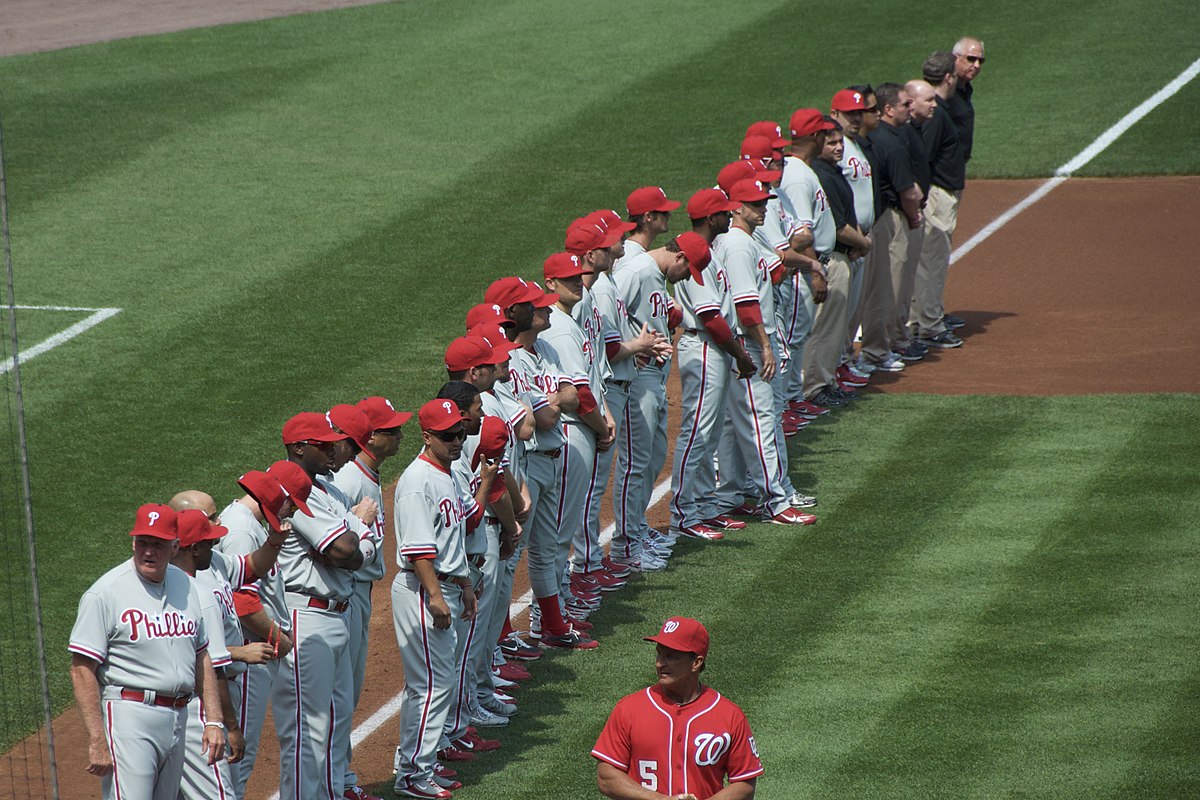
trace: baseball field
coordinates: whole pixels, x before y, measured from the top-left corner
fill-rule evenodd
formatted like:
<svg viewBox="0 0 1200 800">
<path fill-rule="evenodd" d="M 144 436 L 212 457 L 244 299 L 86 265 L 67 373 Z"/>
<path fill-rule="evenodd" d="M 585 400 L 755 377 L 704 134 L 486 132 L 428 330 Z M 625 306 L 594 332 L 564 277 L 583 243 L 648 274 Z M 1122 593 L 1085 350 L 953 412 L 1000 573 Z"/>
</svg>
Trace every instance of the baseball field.
<svg viewBox="0 0 1200 800">
<path fill-rule="evenodd" d="M 758 525 L 718 543 L 683 542 L 668 572 L 640 577 L 595 614 L 598 651 L 549 655 L 536 663 L 501 752 L 464 765 L 462 798 L 597 797 L 589 749 L 615 700 L 653 679 L 647 634 L 672 613 L 699 617 L 714 636 L 706 679 L 746 709 L 766 765 L 759 798 L 1186 798 L 1200 794 L 1200 296 L 1195 221 L 1200 213 L 1200 81 L 1184 81 L 1042 198 L 1007 220 L 1003 215 L 1200 59 L 1200 31 L 1188 2 L 928 4 L 677 1 L 585 5 L 528 0 L 408 0 L 209 27 L 189 26 L 322 6 L 320 2 L 180 3 L 174 12 L 137 0 L 117 25 L 72 17 L 79 0 L 17 1 L 0 26 L 0 107 L 19 333 L 24 397 L 62 797 L 99 797 L 99 783 L 85 774 L 64 649 L 81 591 L 129 552 L 126 534 L 137 505 L 197 487 L 227 503 L 238 475 L 282 456 L 278 429 L 289 415 L 381 393 L 412 411 L 442 383 L 442 350 L 495 276 L 536 277 L 573 217 L 621 204 L 631 188 L 652 183 L 683 200 L 733 158 L 747 123 L 819 105 L 845 84 L 914 78 L 924 57 L 969 32 L 986 41 L 988 64 L 976 83 L 977 133 L 956 243 L 994 228 L 951 268 L 946 307 L 966 319 L 966 345 L 872 384 L 865 397 L 791 439 L 796 487 L 819 496 L 819 523 L 802 531 Z M 4 367 L 0 429 L 0 750 L 0 797 L 47 796 L 16 459 L 12 371 Z M 403 683 L 383 585 L 378 587 L 371 658 L 355 761 L 365 784 L 389 797 L 396 720 L 382 713 Z M 382 475 L 390 484 L 417 451 L 412 433 Z M 251 785 L 256 799 L 275 790 L 268 751 Z M 48 35 L 44 9 L 60 11 L 63 39 Z M 156 34 L 31 53 L 25 51 L 141 33 Z"/>
</svg>

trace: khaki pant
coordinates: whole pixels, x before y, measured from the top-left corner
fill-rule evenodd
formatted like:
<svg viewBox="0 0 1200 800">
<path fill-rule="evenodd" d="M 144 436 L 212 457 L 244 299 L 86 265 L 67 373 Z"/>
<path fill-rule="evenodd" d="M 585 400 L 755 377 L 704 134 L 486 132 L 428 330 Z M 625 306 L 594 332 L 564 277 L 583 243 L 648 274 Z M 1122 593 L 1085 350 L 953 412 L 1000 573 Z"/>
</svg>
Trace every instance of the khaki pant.
<svg viewBox="0 0 1200 800">
<path fill-rule="evenodd" d="M 915 290 L 917 268 L 919 263 L 924 235 L 924 228 L 919 228 L 914 230 L 909 228 L 905 217 L 901 213 L 899 226 L 904 238 L 904 247 L 899 258 L 894 257 L 890 258 L 894 295 L 891 326 L 889 333 L 892 349 L 898 351 L 907 348 L 912 342 L 912 335 L 908 327 L 909 310 Z"/>
<path fill-rule="evenodd" d="M 931 187 L 925 213 L 924 239 L 921 249 L 914 292 L 907 323 L 923 338 L 933 337 L 947 330 L 942 320 L 944 314 L 943 295 L 952 249 L 952 236 L 955 230 L 961 191 L 951 191 L 935 185 Z"/>
<path fill-rule="evenodd" d="M 887 359 L 892 348 L 891 325 L 894 304 L 893 273 L 891 266 L 893 260 L 903 260 L 907 253 L 909 230 L 904 216 L 898 209 L 888 208 L 879 215 L 871 231 L 872 247 L 866 258 L 862 306 L 862 357 L 868 362 L 879 363 Z"/>
<path fill-rule="evenodd" d="M 825 388 L 836 386 L 835 373 L 843 350 L 848 312 L 848 297 L 850 286 L 850 265 L 846 253 L 833 252 L 826 267 L 828 288 L 825 301 L 818 304 L 815 319 L 803 355 L 803 389 L 805 397 L 810 399 Z"/>
</svg>

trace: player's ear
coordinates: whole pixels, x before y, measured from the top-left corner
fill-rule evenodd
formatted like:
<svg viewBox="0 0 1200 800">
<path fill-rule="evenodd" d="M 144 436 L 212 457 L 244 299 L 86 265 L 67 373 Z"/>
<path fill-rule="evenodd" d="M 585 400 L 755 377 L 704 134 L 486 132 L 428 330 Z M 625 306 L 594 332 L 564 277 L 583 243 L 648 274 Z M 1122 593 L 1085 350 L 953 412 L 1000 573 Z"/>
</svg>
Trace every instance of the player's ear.
<svg viewBox="0 0 1200 800">
<path fill-rule="evenodd" d="M 702 671 L 705 663 L 705 656 L 695 655 L 691 667 L 691 672 L 698 673 Z"/>
</svg>

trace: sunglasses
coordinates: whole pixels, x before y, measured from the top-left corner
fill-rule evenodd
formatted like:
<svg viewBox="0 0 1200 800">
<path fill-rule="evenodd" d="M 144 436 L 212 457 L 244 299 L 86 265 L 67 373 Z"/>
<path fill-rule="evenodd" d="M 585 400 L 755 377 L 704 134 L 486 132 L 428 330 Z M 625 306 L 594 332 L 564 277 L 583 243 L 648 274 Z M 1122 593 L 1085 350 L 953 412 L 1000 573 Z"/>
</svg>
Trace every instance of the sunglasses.
<svg viewBox="0 0 1200 800">
<path fill-rule="evenodd" d="M 985 57 L 968 55 L 964 55 L 960 57 L 968 61 L 969 63 L 983 65 L 985 61 Z"/>
<path fill-rule="evenodd" d="M 303 443 L 306 445 L 311 446 L 323 451 L 334 449 L 334 442 L 326 442 L 311 440 L 307 440 Z"/>
<path fill-rule="evenodd" d="M 430 433 L 442 441 L 447 442 L 462 441 L 467 438 L 467 434 L 464 428 L 460 428 L 456 430 L 438 431 L 430 431 Z"/>
<path fill-rule="evenodd" d="M 863 113 L 872 113 L 876 114 L 880 113 L 880 108 L 877 105 L 862 109 Z"/>
</svg>

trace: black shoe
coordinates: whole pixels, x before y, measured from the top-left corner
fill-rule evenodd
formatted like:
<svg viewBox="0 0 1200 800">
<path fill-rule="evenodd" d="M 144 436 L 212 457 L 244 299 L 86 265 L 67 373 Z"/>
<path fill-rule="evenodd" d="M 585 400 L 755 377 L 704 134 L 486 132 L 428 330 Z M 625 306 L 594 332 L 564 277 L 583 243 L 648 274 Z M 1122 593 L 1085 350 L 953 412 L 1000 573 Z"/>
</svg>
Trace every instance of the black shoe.
<svg viewBox="0 0 1200 800">
<path fill-rule="evenodd" d="M 923 342 L 930 347 L 940 349 L 952 349 L 962 346 L 963 341 L 952 332 L 947 330 L 934 336 L 923 339 Z"/>
<path fill-rule="evenodd" d="M 965 327 L 965 321 L 963 318 L 956 316 L 947 314 L 943 316 L 942 321 L 945 326 L 950 329 L 955 330 Z"/>
<path fill-rule="evenodd" d="M 925 357 L 927 350 L 921 348 L 915 342 L 897 353 L 903 361 L 910 362 L 920 361 Z"/>
<path fill-rule="evenodd" d="M 857 398 L 857 393 L 852 393 L 845 390 L 840 387 L 828 387 L 825 391 L 833 397 L 845 401 L 846 403 Z"/>
<path fill-rule="evenodd" d="M 822 407 L 831 408 L 835 408 L 842 407 L 848 404 L 848 400 L 842 398 L 834 394 L 835 389 L 826 387 L 807 400 L 809 402 Z"/>
</svg>

